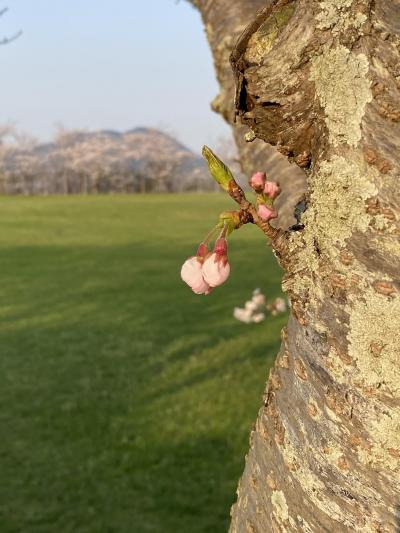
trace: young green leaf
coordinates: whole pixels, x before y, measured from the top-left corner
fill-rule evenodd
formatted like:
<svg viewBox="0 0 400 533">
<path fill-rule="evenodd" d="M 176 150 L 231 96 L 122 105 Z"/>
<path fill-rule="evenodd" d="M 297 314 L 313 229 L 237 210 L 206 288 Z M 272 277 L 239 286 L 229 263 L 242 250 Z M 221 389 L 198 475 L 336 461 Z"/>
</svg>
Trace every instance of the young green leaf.
<svg viewBox="0 0 400 533">
<path fill-rule="evenodd" d="M 230 170 L 213 152 L 208 146 L 204 146 L 202 152 L 203 157 L 207 160 L 208 165 L 210 173 L 216 181 L 225 191 L 229 191 L 229 185 L 232 180 L 234 183 L 234 178 Z"/>
</svg>

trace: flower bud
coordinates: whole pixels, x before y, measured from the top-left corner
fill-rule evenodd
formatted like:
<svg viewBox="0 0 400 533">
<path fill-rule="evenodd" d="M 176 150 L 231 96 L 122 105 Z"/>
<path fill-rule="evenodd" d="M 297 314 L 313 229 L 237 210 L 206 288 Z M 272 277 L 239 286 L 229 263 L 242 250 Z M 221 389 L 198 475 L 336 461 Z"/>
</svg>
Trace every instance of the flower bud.
<svg viewBox="0 0 400 533">
<path fill-rule="evenodd" d="M 209 147 L 203 145 L 202 156 L 206 159 L 210 173 L 215 180 L 225 191 L 229 191 L 231 184 L 235 182 L 234 178 L 230 170 L 213 152 Z"/>
<path fill-rule="evenodd" d="M 249 182 L 251 187 L 258 193 L 262 193 L 263 191 L 266 180 L 266 174 L 263 172 L 259 171 L 252 175 Z"/>
<path fill-rule="evenodd" d="M 213 253 L 208 256 L 204 261 L 202 268 L 202 272 L 204 279 L 209 285 L 211 287 L 215 287 L 220 285 L 226 281 L 230 273 L 230 267 L 227 255 L 227 243 L 226 239 L 222 237 L 216 241 Z"/>
<path fill-rule="evenodd" d="M 277 218 L 278 215 L 276 211 L 265 204 L 259 204 L 257 212 L 259 217 L 264 221 L 268 221 L 272 219 Z"/>
<path fill-rule="evenodd" d="M 208 253 L 208 247 L 206 243 L 202 242 L 199 246 L 197 251 L 196 256 L 200 261 L 201 262 L 203 261 L 205 257 Z"/>
<path fill-rule="evenodd" d="M 184 282 L 197 294 L 208 294 L 210 291 L 210 286 L 205 280 L 203 276 L 202 269 L 202 260 L 195 256 L 194 256 L 187 259 L 183 265 L 181 269 L 181 277 Z"/>
<path fill-rule="evenodd" d="M 275 182 L 271 181 L 266 181 L 265 183 L 264 190 L 264 194 L 266 194 L 269 198 L 273 199 L 277 197 L 280 194 L 281 190 L 279 184 Z"/>
<path fill-rule="evenodd" d="M 228 244 L 226 239 L 223 237 L 221 237 L 216 240 L 213 251 L 220 256 L 224 257 L 227 261 L 228 260 L 227 255 Z"/>
</svg>

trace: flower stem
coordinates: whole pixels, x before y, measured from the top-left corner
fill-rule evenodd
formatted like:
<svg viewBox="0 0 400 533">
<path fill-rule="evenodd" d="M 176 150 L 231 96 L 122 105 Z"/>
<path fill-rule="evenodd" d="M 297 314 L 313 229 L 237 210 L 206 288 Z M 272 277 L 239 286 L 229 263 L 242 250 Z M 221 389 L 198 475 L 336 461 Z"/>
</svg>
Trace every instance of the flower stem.
<svg viewBox="0 0 400 533">
<path fill-rule="evenodd" d="M 219 229 L 220 225 L 218 223 L 217 225 L 213 227 L 209 233 L 207 234 L 205 238 L 202 242 L 203 244 L 208 245 L 209 242 L 218 229 Z"/>
<path fill-rule="evenodd" d="M 221 232 L 220 233 L 218 238 L 225 238 L 228 228 L 228 224 L 225 224 Z"/>
</svg>

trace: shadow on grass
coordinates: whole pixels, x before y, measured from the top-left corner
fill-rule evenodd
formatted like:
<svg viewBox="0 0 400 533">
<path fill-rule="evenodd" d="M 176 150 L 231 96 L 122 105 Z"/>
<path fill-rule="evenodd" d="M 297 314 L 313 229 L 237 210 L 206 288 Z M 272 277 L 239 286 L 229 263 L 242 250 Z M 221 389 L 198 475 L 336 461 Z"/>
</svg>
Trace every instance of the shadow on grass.
<svg viewBox="0 0 400 533">
<path fill-rule="evenodd" d="M 279 330 L 285 318 L 273 319 L 264 327 L 243 326 L 232 319 L 232 308 L 248 299 L 257 283 L 272 297 L 277 295 L 280 272 L 270 253 L 254 251 L 250 243 L 232 247 L 233 272 L 230 281 L 207 298 L 194 296 L 179 278 L 180 263 L 187 254 L 186 242 L 168 246 L 146 242 L 129 245 L 107 246 L 21 246 L 4 251 L 2 270 L 2 312 L 0 376 L 1 428 L 0 457 L 3 487 L 0 491 L 1 532 L 27 531 L 31 533 L 116 531 L 121 532 L 226 531 L 237 480 L 242 470 L 250 424 L 255 419 L 268 370 L 279 345 Z M 252 269 L 255 262 L 269 261 L 265 275 L 255 276 Z"/>
<path fill-rule="evenodd" d="M 219 359 L 213 362 L 205 369 L 197 369 L 196 373 L 185 379 L 181 379 L 178 375 L 173 384 L 167 387 L 159 386 L 150 394 L 145 397 L 145 400 L 150 402 L 156 398 L 177 394 L 181 389 L 193 387 L 211 379 L 223 378 L 229 368 L 230 371 L 243 367 L 244 362 L 252 361 L 255 363 L 265 365 L 265 380 L 267 376 L 267 368 L 272 365 L 279 348 L 279 341 L 275 340 L 270 342 L 264 343 L 250 344 L 242 351 L 235 353 L 235 337 L 232 336 L 229 343 L 232 351 L 223 361 Z M 196 356 L 201 358 L 211 346 L 210 343 L 207 347 L 203 346 Z M 180 354 L 174 354 L 177 360 L 191 355 L 180 350 Z M 241 330 L 236 336 L 238 339 L 244 335 Z M 212 348 L 218 353 L 219 347 L 218 344 Z M 227 344 L 223 340 L 221 346 Z"/>
<path fill-rule="evenodd" d="M 234 438 L 230 435 L 210 435 L 174 444 L 168 443 L 154 449 L 154 453 L 146 466 L 146 474 L 149 478 L 146 486 L 151 487 L 147 494 L 145 505 L 137 510 L 144 531 L 174 532 L 179 531 L 208 532 L 226 532 L 229 525 L 229 510 L 235 499 L 235 492 L 239 473 L 243 467 L 243 458 L 240 454 Z M 138 489 L 142 484 L 139 479 Z"/>
</svg>

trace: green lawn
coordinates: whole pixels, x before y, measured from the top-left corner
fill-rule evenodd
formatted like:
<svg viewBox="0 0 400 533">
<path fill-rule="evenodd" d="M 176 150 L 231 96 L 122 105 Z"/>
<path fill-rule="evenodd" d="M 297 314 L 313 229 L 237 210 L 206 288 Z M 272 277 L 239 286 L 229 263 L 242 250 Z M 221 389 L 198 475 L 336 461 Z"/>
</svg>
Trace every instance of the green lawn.
<svg viewBox="0 0 400 533">
<path fill-rule="evenodd" d="M 244 325 L 232 319 L 233 306 L 243 304 L 257 285 L 271 298 L 279 294 L 280 271 L 258 228 L 245 227 L 230 237 L 231 277 L 227 283 L 207 297 L 194 295 L 180 280 L 179 273 L 183 260 L 194 253 L 198 243 L 215 221 L 219 211 L 235 207 L 221 194 L 24 198 L 0 198 L 1 295 L 0 366 L 0 533 L 148 533 L 226 532 L 238 477 L 242 472 L 250 428 L 256 417 L 268 370 L 279 347 L 279 333 L 287 316 L 271 317 L 260 325 Z"/>
</svg>

